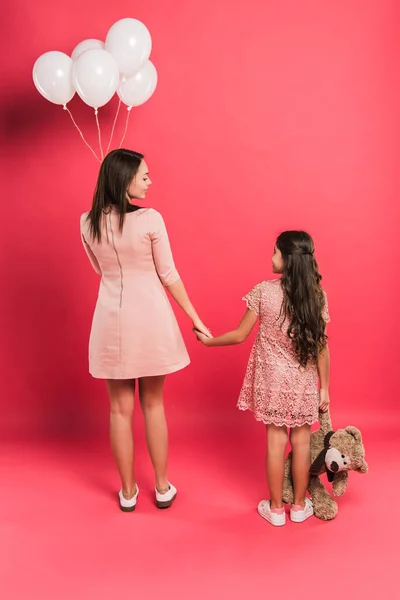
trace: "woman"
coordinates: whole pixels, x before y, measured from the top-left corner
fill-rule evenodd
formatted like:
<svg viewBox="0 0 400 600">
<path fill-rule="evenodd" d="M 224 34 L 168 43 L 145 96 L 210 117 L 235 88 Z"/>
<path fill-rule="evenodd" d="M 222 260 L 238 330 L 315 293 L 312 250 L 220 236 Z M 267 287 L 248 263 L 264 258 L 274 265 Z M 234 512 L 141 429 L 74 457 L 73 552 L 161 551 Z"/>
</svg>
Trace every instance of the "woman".
<svg viewBox="0 0 400 600">
<path fill-rule="evenodd" d="M 163 403 L 163 388 L 166 375 L 186 367 L 190 360 L 176 320 L 164 288 L 168 289 L 169 293 L 192 321 L 194 328 L 209 336 L 209 332 L 197 315 L 175 267 L 163 218 L 156 210 L 138 207 L 134 201 L 144 199 L 151 182 L 143 155 L 129 150 L 119 149 L 108 154 L 101 165 L 91 211 L 81 216 L 81 233 L 84 247 L 94 269 L 101 277 L 100 289 L 92 324 L 89 346 L 89 363 L 91 376 L 106 380 L 110 403 L 110 434 L 112 450 L 121 479 L 119 502 L 121 510 L 129 512 L 135 509 L 139 491 L 134 474 L 134 451 L 132 424 L 135 380 L 138 379 L 140 401 L 145 420 L 147 443 L 155 474 L 156 505 L 160 508 L 170 507 L 178 491 L 167 479 L 168 432 Z"/>
</svg>

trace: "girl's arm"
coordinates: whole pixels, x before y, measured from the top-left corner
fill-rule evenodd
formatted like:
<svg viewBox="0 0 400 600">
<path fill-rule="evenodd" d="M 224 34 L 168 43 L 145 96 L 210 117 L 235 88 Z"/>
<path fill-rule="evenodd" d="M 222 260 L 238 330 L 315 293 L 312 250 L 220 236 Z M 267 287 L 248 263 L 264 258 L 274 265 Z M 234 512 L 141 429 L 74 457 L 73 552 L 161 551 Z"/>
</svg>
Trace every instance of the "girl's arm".
<svg viewBox="0 0 400 600">
<path fill-rule="evenodd" d="M 200 341 L 207 346 L 228 346 L 243 343 L 247 338 L 256 324 L 258 317 L 256 313 L 252 310 L 248 309 L 242 319 L 239 325 L 235 330 L 213 338 L 208 338 L 200 332 L 195 329 L 194 331 L 199 341 Z"/>
<path fill-rule="evenodd" d="M 318 371 L 320 382 L 320 408 L 323 412 L 327 410 L 329 406 L 330 401 L 329 396 L 329 388 L 330 366 L 330 354 L 328 344 L 324 348 L 319 354 L 317 363 Z"/>
</svg>

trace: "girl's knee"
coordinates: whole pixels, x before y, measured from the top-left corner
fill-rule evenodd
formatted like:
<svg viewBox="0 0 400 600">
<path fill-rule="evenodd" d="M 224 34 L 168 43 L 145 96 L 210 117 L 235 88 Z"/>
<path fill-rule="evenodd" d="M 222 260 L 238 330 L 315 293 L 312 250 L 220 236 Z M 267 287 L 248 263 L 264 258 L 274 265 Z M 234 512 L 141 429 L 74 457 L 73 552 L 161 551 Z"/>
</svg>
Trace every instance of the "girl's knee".
<svg viewBox="0 0 400 600">
<path fill-rule="evenodd" d="M 292 428 L 290 434 L 290 439 L 292 447 L 303 445 L 310 445 L 310 428 L 309 424 L 304 426 Z"/>
<path fill-rule="evenodd" d="M 288 440 L 288 434 L 286 426 L 280 427 L 272 425 L 267 426 L 267 431 L 268 447 L 270 448 L 275 447 L 273 448 L 280 447 L 286 447 Z"/>
</svg>

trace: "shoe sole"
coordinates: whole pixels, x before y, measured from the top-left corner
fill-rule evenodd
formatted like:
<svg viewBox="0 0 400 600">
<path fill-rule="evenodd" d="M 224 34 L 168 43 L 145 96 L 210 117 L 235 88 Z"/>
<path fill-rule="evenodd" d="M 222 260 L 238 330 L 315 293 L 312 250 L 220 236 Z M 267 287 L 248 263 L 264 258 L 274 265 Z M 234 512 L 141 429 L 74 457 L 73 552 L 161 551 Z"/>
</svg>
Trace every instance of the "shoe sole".
<svg viewBox="0 0 400 600">
<path fill-rule="evenodd" d="M 166 509 L 170 507 L 171 507 L 177 496 L 177 491 L 174 496 L 169 500 L 164 502 L 156 500 L 156 507 L 159 509 Z"/>
<path fill-rule="evenodd" d="M 131 507 L 124 507 L 120 504 L 119 503 L 120 510 L 123 512 L 131 512 L 135 511 L 136 505 L 135 505 Z"/>
<path fill-rule="evenodd" d="M 295 523 L 300 523 L 304 522 L 311 517 L 314 516 L 314 512 L 303 517 L 296 517 L 294 514 L 293 517 L 291 513 L 290 517 L 291 521 Z"/>
<path fill-rule="evenodd" d="M 122 505 L 120 500 L 119 493 L 118 496 L 118 501 L 119 507 L 122 512 L 131 512 L 135 511 L 136 505 L 136 501 L 135 504 L 132 506 L 130 506 L 126 507 Z M 137 495 L 136 499 L 137 501 L 137 497 L 138 497 Z"/>
<path fill-rule="evenodd" d="M 272 525 L 277 527 L 284 526 L 286 523 L 286 519 L 282 520 L 282 522 L 276 523 L 278 522 L 273 522 L 265 515 L 258 509 L 257 510 L 258 514 L 265 520 Z"/>
</svg>

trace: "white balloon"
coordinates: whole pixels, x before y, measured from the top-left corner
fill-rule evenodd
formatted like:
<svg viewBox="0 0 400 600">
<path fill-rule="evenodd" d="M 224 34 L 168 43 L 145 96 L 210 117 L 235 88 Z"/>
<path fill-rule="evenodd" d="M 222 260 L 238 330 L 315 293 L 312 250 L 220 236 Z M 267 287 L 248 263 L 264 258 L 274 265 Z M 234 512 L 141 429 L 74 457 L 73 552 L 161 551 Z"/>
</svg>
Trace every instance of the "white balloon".
<svg viewBox="0 0 400 600">
<path fill-rule="evenodd" d="M 106 50 L 100 49 L 92 49 L 84 52 L 76 61 L 73 66 L 73 83 L 78 94 L 83 101 L 90 106 L 96 109 L 106 104 L 112 97 L 118 88 L 119 82 L 119 73 L 118 66 L 115 60 Z"/>
<path fill-rule="evenodd" d="M 141 105 L 149 99 L 153 94 L 156 88 L 158 80 L 157 70 L 151 61 L 147 61 L 143 67 L 132 77 L 120 83 L 118 91 L 118 95 L 122 101 L 129 107 Z"/>
<path fill-rule="evenodd" d="M 150 56 L 152 45 L 151 36 L 147 28 L 141 21 L 131 18 L 126 18 L 118 21 L 112 25 L 107 34 L 105 44 L 106 50 L 116 59 L 121 74 L 126 77 L 130 77 L 144 65 Z"/>
<path fill-rule="evenodd" d="M 55 51 L 50 51 L 40 56 L 36 61 L 33 68 L 33 80 L 37 89 L 42 96 L 51 102 L 58 105 L 65 105 L 73 98 L 75 91 L 72 82 L 72 73 L 73 63 L 70 57 L 61 52 Z"/>
<path fill-rule="evenodd" d="M 88 50 L 95 49 L 104 49 L 106 45 L 102 41 L 95 39 L 86 39 L 79 43 L 74 49 L 71 55 L 72 61 L 76 61 L 79 56 L 84 52 Z"/>
</svg>

